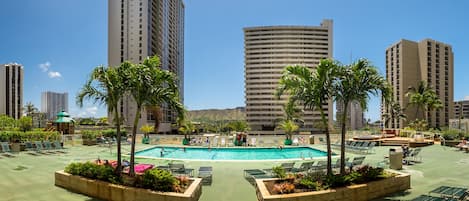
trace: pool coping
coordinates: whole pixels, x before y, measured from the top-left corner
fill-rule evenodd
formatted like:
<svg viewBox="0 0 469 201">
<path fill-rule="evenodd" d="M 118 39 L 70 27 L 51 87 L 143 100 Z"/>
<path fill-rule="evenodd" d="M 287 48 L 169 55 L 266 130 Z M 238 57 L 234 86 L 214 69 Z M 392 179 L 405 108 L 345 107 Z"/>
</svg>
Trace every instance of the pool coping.
<svg viewBox="0 0 469 201">
<path fill-rule="evenodd" d="M 254 160 L 221 160 L 199 159 L 190 159 L 170 158 L 166 158 L 146 156 L 139 156 L 135 155 L 135 158 L 146 159 L 168 160 L 173 161 L 193 161 L 198 162 L 196 161 L 219 162 L 272 162 L 281 161 L 296 161 L 319 160 L 327 160 L 327 156 L 315 157 L 311 158 L 307 157 L 301 158 L 279 159 Z M 209 147 L 199 146 L 193 146 L 173 145 L 157 145 L 150 147 L 136 151 L 137 152 L 135 153 L 144 151 L 158 147 L 185 148 L 183 147 L 190 148 L 207 148 Z M 271 147 L 210 147 L 214 149 L 219 148 L 231 148 L 235 149 L 256 148 L 277 148 L 273 146 Z M 286 149 L 291 148 L 309 148 L 319 150 L 327 153 L 328 152 L 315 147 L 309 146 L 287 146 Z M 331 157 L 335 159 L 341 156 L 332 152 L 333 156 Z M 122 155 L 126 156 L 130 157 L 130 153 Z"/>
</svg>

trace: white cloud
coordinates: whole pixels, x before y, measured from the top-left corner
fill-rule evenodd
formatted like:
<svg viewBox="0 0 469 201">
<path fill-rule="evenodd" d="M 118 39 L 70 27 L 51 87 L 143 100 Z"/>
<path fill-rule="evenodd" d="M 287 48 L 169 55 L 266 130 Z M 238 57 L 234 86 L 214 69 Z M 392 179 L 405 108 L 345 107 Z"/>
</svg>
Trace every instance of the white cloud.
<svg viewBox="0 0 469 201">
<path fill-rule="evenodd" d="M 89 107 L 85 109 L 88 114 L 89 112 L 89 114 L 94 116 L 94 114 L 95 116 L 98 110 L 99 109 L 95 106 L 92 107 Z"/>
<path fill-rule="evenodd" d="M 48 71 L 48 76 L 51 78 L 59 78 L 63 76 L 58 72 L 54 71 L 50 71 L 49 73 Z"/>
<path fill-rule="evenodd" d="M 465 96 L 464 99 L 465 100 L 469 100 L 469 96 Z"/>
<path fill-rule="evenodd" d="M 47 72 L 48 71 L 51 64 L 50 62 L 46 61 L 45 63 L 39 64 L 39 68 L 44 72 Z"/>
</svg>

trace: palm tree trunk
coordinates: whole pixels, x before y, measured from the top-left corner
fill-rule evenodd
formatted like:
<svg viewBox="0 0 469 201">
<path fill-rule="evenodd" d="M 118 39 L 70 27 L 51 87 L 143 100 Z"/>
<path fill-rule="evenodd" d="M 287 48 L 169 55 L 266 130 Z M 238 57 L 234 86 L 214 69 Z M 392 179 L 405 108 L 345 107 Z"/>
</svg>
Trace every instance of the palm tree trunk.
<svg viewBox="0 0 469 201">
<path fill-rule="evenodd" d="M 421 106 L 417 105 L 416 113 L 416 117 L 415 115 L 416 119 L 418 119 L 418 116 L 420 107 Z"/>
<path fill-rule="evenodd" d="M 329 131 L 329 127 L 327 121 L 325 117 L 324 110 L 323 111 L 322 106 L 321 104 L 320 111 L 321 115 L 324 128 L 325 128 L 326 139 L 327 153 L 327 175 L 331 175 L 332 173 L 331 156 L 332 152 L 331 147 L 331 143 Z"/>
<path fill-rule="evenodd" d="M 345 175 L 345 143 L 346 125 L 346 121 L 348 106 L 348 102 L 344 101 L 344 110 L 341 123 L 341 144 L 340 169 L 340 175 Z"/>
<path fill-rule="evenodd" d="M 117 172 L 119 176 L 122 171 L 121 170 L 121 139 L 120 126 L 119 109 L 117 105 L 116 105 L 114 109 L 115 113 L 116 130 L 117 134 L 117 161 L 116 174 Z"/>
<path fill-rule="evenodd" d="M 130 176 L 134 176 L 135 174 L 134 170 L 135 160 L 135 149 L 136 139 L 137 129 L 141 111 L 141 106 L 137 106 L 137 110 L 132 131 L 132 140 L 130 158 L 130 167 L 129 174 Z"/>
<path fill-rule="evenodd" d="M 152 112 L 155 119 L 154 130 L 155 133 L 158 133 L 160 122 L 160 113 L 161 111 L 159 106 L 152 106 Z"/>
</svg>

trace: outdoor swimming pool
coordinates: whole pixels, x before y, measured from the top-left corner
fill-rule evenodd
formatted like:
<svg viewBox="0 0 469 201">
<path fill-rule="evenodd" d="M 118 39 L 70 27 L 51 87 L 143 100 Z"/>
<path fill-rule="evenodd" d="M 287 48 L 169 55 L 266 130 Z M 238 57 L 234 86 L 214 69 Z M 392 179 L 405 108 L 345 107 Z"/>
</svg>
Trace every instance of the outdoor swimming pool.
<svg viewBox="0 0 469 201">
<path fill-rule="evenodd" d="M 218 160 L 222 161 L 255 160 L 286 160 L 305 159 L 321 157 L 326 157 L 327 153 L 326 152 L 308 147 L 289 147 L 281 149 L 277 148 L 211 148 L 211 149 L 199 147 L 201 148 L 186 147 L 184 151 L 184 147 L 163 147 L 159 146 L 137 152 L 135 157 L 146 158 L 171 159 L 196 160 Z"/>
</svg>

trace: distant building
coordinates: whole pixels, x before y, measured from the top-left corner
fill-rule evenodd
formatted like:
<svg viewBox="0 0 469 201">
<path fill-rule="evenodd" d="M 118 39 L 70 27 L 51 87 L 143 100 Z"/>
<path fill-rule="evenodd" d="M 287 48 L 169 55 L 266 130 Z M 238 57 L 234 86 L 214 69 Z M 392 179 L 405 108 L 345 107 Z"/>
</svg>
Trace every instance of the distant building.
<svg viewBox="0 0 469 201">
<path fill-rule="evenodd" d="M 469 119 L 450 119 L 449 124 L 449 129 L 454 130 L 459 130 L 459 128 L 462 132 L 463 133 L 468 133 L 469 131 Z"/>
<path fill-rule="evenodd" d="M 15 63 L 11 63 L 9 64 L 1 64 L 0 67 L 0 114 L 5 114 L 13 118 L 17 119 L 21 118 L 22 114 L 23 100 L 23 65 Z"/>
<path fill-rule="evenodd" d="M 346 125 L 347 129 L 353 130 L 357 130 L 362 128 L 365 126 L 364 121 L 364 114 L 363 110 L 359 104 L 358 102 L 350 102 L 348 108 L 347 112 Z M 342 102 L 337 102 L 336 105 L 336 116 L 339 127 L 341 124 L 341 119 L 343 114 L 344 108 L 344 104 L 340 103 Z"/>
<path fill-rule="evenodd" d="M 147 57 L 156 55 L 160 57 L 161 63 L 161 68 L 172 72 L 178 76 L 178 86 L 181 103 L 183 102 L 184 94 L 184 24 L 185 5 L 182 0 L 108 0 L 108 64 L 111 66 L 117 66 L 124 61 L 130 61 L 134 63 L 140 63 Z M 133 120 L 136 113 L 136 106 L 133 100 L 128 96 L 123 98 L 120 109 L 126 125 L 132 125 Z M 161 132 L 169 132 L 171 129 L 171 123 L 176 123 L 176 113 L 166 105 L 161 105 L 162 119 L 159 127 Z M 143 111 L 141 115 L 139 127 L 145 124 L 154 124 L 155 120 L 154 114 L 150 111 Z M 111 122 L 112 120 L 112 115 L 108 115 Z"/>
<path fill-rule="evenodd" d="M 62 111 L 69 111 L 68 102 L 68 93 L 61 93 L 46 91 L 47 92 L 42 92 L 41 97 L 41 112 L 45 113 L 45 115 L 46 119 L 51 120 L 55 120 L 58 113 Z"/>
<path fill-rule="evenodd" d="M 333 28 L 332 24 L 332 20 L 323 20 L 320 26 L 270 26 L 250 27 L 244 28 L 245 76 L 245 92 L 246 114 L 247 121 L 253 131 L 258 133 L 269 134 L 273 133 L 278 123 L 284 116 L 283 106 L 288 99 L 284 97 L 279 101 L 274 95 L 280 78 L 284 69 L 287 65 L 292 65 L 296 64 L 306 66 L 311 69 L 315 68 L 321 59 L 332 58 L 333 48 L 332 32 Z M 316 111 L 305 111 L 303 116 L 304 124 L 300 129 L 303 131 L 319 131 L 324 128 L 317 128 L 317 121 L 320 121 L 320 114 Z M 332 127 L 333 117 L 333 105 L 331 100 L 324 106 L 330 127 Z"/>
<path fill-rule="evenodd" d="M 461 100 L 463 101 L 458 101 L 454 102 L 454 118 L 457 119 L 461 118 L 464 119 L 469 119 L 469 100 Z"/>
<path fill-rule="evenodd" d="M 402 39 L 386 49 L 386 77 L 388 82 L 392 85 L 393 93 L 393 100 L 399 103 L 402 108 L 406 108 L 404 111 L 407 117 L 407 121 L 395 119 L 390 121 L 389 128 L 403 128 L 411 121 L 417 119 L 424 119 L 427 117 L 429 126 L 440 128 L 444 126 L 448 126 L 449 119 L 453 118 L 453 71 L 453 51 L 450 45 L 430 39 L 425 39 L 419 42 Z M 405 96 L 409 87 L 416 87 L 420 81 L 426 81 L 428 85 L 433 88 L 443 104 L 443 108 L 430 112 L 422 116 L 422 112 L 416 113 L 416 107 L 409 105 L 409 97 Z M 382 114 L 389 113 L 387 108 L 383 107 Z"/>
</svg>

